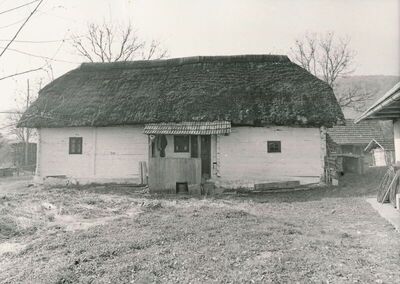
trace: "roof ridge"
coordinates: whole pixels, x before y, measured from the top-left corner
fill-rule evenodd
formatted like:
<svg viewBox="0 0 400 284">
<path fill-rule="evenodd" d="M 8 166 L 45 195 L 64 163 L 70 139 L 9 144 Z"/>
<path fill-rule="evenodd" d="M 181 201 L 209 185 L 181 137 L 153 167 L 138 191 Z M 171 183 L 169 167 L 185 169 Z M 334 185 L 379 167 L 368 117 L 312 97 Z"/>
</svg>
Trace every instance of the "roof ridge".
<svg viewBox="0 0 400 284">
<path fill-rule="evenodd" d="M 200 56 L 182 57 L 166 59 L 148 60 L 125 61 L 113 62 L 92 62 L 82 63 L 79 68 L 80 69 L 86 71 L 107 69 L 135 69 L 157 67 L 179 66 L 181 65 L 203 63 L 217 63 L 256 62 L 283 63 L 291 63 L 291 61 L 287 55 L 258 54 L 257 54 L 247 54 L 243 55 L 214 56 Z"/>
</svg>

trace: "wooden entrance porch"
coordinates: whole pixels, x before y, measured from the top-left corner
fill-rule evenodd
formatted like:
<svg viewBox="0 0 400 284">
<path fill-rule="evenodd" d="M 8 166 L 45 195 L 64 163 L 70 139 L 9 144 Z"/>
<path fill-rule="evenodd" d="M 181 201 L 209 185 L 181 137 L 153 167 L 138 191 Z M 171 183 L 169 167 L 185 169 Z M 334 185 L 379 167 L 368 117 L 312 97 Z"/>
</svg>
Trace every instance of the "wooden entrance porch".
<svg viewBox="0 0 400 284">
<path fill-rule="evenodd" d="M 145 125 L 145 134 L 149 134 L 149 176 L 148 183 L 151 192 L 177 193 L 184 189 L 188 189 L 189 185 L 199 185 L 212 177 L 212 140 L 216 141 L 214 136 L 230 132 L 230 122 L 188 122 L 186 123 L 168 123 Z"/>
</svg>

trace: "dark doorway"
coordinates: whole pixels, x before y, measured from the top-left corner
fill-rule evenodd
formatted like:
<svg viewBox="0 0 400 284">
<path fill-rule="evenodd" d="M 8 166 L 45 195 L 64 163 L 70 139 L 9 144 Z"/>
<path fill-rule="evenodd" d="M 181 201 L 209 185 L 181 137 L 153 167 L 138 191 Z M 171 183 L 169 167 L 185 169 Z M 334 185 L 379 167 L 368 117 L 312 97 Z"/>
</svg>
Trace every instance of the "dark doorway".
<svg viewBox="0 0 400 284">
<path fill-rule="evenodd" d="M 201 173 L 203 178 L 207 179 L 211 178 L 211 136 L 209 135 L 202 135 L 201 138 Z"/>
<path fill-rule="evenodd" d="M 176 193 L 188 193 L 188 183 L 186 182 L 177 182 L 176 185 Z"/>
</svg>

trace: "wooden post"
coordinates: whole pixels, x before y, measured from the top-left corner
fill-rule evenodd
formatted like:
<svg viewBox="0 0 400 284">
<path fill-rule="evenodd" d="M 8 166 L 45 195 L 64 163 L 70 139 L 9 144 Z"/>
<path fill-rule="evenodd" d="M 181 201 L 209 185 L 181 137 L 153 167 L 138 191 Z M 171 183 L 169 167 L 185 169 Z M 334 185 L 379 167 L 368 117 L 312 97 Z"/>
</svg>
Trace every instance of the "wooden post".
<svg viewBox="0 0 400 284">
<path fill-rule="evenodd" d="M 29 158 L 29 138 L 30 132 L 29 128 L 25 128 L 26 136 L 25 140 L 24 155 L 24 165 L 27 166 L 28 166 L 29 162 L 28 160 Z M 29 79 L 27 79 L 27 90 L 26 105 L 26 109 L 28 109 L 29 105 L 30 96 Z"/>
</svg>

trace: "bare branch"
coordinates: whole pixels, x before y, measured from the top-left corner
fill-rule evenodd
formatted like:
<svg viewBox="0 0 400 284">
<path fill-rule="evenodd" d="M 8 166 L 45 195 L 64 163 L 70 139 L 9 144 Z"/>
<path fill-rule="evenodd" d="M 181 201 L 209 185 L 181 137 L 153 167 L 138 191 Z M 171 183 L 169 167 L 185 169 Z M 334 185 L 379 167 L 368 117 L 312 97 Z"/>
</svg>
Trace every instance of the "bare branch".
<svg viewBox="0 0 400 284">
<path fill-rule="evenodd" d="M 322 79 L 334 89 L 339 103 L 343 107 L 348 107 L 357 110 L 363 109 L 368 101 L 374 97 L 375 92 L 364 89 L 359 86 L 354 86 L 345 90 L 338 90 L 337 86 L 337 80 L 354 72 L 354 61 L 355 53 L 350 47 L 350 38 L 336 38 L 334 33 L 328 33 L 324 35 L 306 34 L 301 40 L 296 40 L 292 49 L 292 60 L 314 75 Z"/>
<path fill-rule="evenodd" d="M 361 87 L 360 85 L 354 85 L 342 90 L 336 90 L 337 99 L 340 106 L 346 108 L 351 108 L 357 111 L 364 111 L 367 103 L 372 101 L 375 97 L 377 90 L 373 90 Z"/>
<path fill-rule="evenodd" d="M 148 46 L 145 41 L 140 40 L 130 23 L 124 28 L 117 27 L 109 23 L 103 23 L 102 25 L 92 24 L 89 25 L 87 35 L 83 37 L 73 37 L 73 46 L 78 54 L 91 62 L 106 62 L 125 61 L 139 59 L 149 60 L 152 59 L 159 59 L 167 57 L 167 50 L 163 49 L 158 41 L 152 40 Z"/>
<path fill-rule="evenodd" d="M 293 60 L 305 69 L 314 75 L 320 77 L 332 87 L 334 87 L 335 81 L 340 77 L 351 74 L 354 70 L 352 68 L 354 53 L 350 48 L 350 40 L 347 38 L 343 39 L 343 38 L 336 39 L 334 33 L 326 33 L 328 34 L 318 36 L 314 34 L 310 35 L 306 34 L 303 39 L 297 40 L 296 41 L 292 50 L 291 48 Z"/>
</svg>

